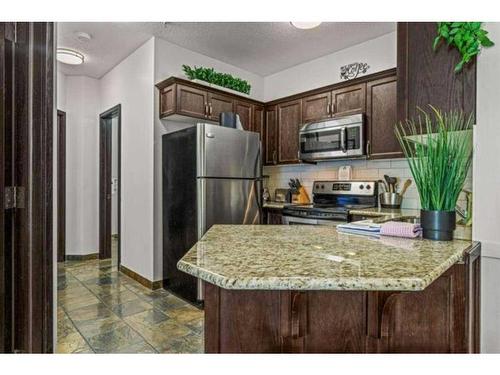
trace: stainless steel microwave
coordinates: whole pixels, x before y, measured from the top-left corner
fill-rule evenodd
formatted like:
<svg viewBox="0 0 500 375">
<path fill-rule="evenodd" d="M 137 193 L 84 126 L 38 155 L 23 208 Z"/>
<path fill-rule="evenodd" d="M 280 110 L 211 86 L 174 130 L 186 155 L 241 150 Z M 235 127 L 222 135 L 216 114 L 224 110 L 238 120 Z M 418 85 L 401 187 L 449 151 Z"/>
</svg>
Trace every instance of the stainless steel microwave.
<svg viewBox="0 0 500 375">
<path fill-rule="evenodd" d="M 300 131 L 300 158 L 305 161 L 324 160 L 339 158 L 352 158 L 366 156 L 366 140 L 364 118 L 363 114 L 357 114 L 303 125 Z"/>
</svg>

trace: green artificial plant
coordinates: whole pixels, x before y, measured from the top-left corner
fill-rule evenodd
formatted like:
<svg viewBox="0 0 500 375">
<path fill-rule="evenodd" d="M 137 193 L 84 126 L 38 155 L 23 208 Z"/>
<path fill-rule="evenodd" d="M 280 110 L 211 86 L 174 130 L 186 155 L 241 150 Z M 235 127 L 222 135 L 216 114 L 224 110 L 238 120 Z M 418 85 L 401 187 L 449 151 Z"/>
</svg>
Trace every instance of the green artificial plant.
<svg viewBox="0 0 500 375">
<path fill-rule="evenodd" d="M 234 90 L 242 93 L 249 94 L 251 89 L 251 85 L 245 80 L 235 77 L 230 74 L 217 72 L 212 68 L 196 67 L 192 68 L 187 65 L 183 65 L 183 70 L 187 77 L 192 80 L 197 79 L 220 86 Z"/>
<path fill-rule="evenodd" d="M 469 63 L 480 51 L 482 47 L 490 47 L 495 44 L 487 37 L 488 32 L 482 28 L 482 22 L 439 22 L 437 29 L 438 34 L 433 43 L 433 49 L 436 50 L 439 46 L 441 41 L 443 40 L 450 46 L 457 48 L 461 55 L 461 61 L 455 66 L 455 72 L 460 72 L 465 64 Z"/>
<path fill-rule="evenodd" d="M 472 115 L 468 116 L 461 112 L 454 111 L 443 113 L 430 105 L 431 109 L 428 113 L 419 109 L 423 115 L 418 117 L 417 121 L 407 120 L 396 125 L 395 129 L 396 135 L 407 159 L 420 196 L 422 210 L 439 211 L 455 211 L 457 200 L 462 189 L 472 161 Z"/>
</svg>

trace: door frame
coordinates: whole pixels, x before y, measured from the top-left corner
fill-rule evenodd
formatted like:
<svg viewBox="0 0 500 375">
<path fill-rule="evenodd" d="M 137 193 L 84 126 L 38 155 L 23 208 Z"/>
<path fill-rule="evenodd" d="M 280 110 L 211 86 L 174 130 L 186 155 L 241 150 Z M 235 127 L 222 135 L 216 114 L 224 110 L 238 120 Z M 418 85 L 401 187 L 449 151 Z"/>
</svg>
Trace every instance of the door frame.
<svg viewBox="0 0 500 375">
<path fill-rule="evenodd" d="M 112 168 L 112 136 L 111 119 L 117 116 L 118 146 L 118 150 L 117 154 L 118 162 L 118 179 L 117 206 L 118 248 L 118 268 L 121 263 L 121 193 L 122 188 L 121 177 L 121 150 L 122 146 L 121 137 L 121 104 L 118 104 L 99 115 L 99 214 L 99 259 L 106 259 L 111 258 L 111 226 L 112 216 L 111 209 L 108 210 L 108 204 L 111 205 L 112 198 L 106 199 L 111 187 L 111 173 L 105 173 Z"/>
<path fill-rule="evenodd" d="M 66 233 L 66 154 L 66 112 L 61 110 L 57 110 L 57 240 L 57 262 L 64 262 L 66 253 L 65 243 Z"/>
</svg>

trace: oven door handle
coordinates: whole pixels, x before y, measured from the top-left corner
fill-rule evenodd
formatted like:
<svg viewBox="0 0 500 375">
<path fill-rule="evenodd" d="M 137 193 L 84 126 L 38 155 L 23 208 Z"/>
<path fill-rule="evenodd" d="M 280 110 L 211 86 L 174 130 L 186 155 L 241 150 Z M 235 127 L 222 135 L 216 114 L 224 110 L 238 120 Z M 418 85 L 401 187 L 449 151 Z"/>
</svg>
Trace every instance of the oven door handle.
<svg viewBox="0 0 500 375">
<path fill-rule="evenodd" d="M 343 153 L 347 153 L 347 144 L 346 146 L 347 140 L 347 128 L 345 127 L 343 127 L 341 131 L 341 139 L 340 144 L 341 142 L 341 148 Z"/>
</svg>

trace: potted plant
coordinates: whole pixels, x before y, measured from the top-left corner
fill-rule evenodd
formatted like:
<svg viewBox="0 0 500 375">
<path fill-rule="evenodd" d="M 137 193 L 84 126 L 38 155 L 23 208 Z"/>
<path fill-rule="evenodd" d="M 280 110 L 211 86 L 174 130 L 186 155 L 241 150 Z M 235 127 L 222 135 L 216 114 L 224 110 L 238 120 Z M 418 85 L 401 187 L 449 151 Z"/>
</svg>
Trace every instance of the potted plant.
<svg viewBox="0 0 500 375">
<path fill-rule="evenodd" d="M 452 240 L 454 231 L 456 227 L 456 214 L 455 209 L 459 195 L 462 189 L 472 161 L 472 115 L 467 116 L 463 113 L 455 111 L 444 113 L 430 105 L 432 111 L 428 113 L 419 109 L 423 114 L 416 120 L 407 120 L 396 125 L 395 132 L 407 160 L 420 196 L 421 206 L 421 224 L 423 231 L 423 237 L 434 240 Z"/>
</svg>

